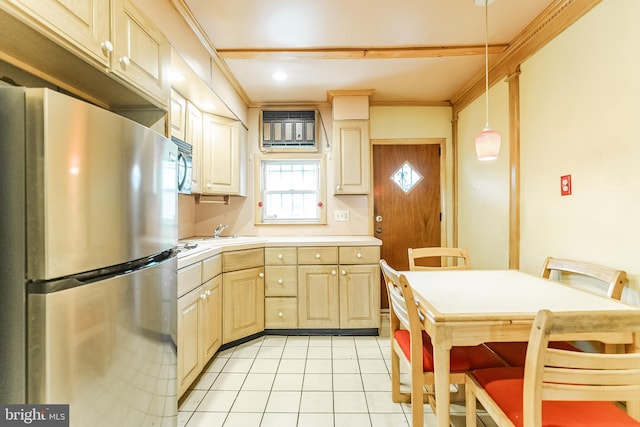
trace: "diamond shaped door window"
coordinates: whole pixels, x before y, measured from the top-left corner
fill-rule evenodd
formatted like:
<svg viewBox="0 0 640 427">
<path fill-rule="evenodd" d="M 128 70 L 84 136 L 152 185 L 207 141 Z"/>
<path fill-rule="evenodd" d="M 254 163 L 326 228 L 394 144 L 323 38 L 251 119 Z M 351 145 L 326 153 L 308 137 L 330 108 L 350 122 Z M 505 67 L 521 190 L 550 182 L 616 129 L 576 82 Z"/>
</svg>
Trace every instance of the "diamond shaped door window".
<svg viewBox="0 0 640 427">
<path fill-rule="evenodd" d="M 403 165 L 397 170 L 393 174 L 390 178 L 402 189 L 404 193 L 408 193 L 410 191 L 414 188 L 416 184 L 421 181 L 423 177 L 410 165 L 408 161 L 405 161 Z"/>
</svg>

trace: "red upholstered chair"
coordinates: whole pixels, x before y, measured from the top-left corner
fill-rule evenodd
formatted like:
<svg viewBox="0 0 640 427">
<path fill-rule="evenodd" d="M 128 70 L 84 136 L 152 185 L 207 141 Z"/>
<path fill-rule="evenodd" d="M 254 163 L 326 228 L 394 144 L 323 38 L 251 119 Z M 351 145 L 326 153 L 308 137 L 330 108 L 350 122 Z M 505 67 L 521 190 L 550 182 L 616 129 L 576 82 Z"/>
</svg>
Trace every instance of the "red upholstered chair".
<svg viewBox="0 0 640 427">
<path fill-rule="evenodd" d="M 614 312 L 582 312 L 554 313 L 543 309 L 537 315 L 531 331 L 525 366 L 474 370 L 467 375 L 466 392 L 466 427 L 476 427 L 476 400 L 480 402 L 498 426 L 535 427 L 589 426 L 600 427 L 639 426 L 640 422 L 613 402 L 626 401 L 628 408 L 640 406 L 640 353 L 610 354 L 579 352 L 551 348 L 548 341 L 556 334 L 579 340 L 591 333 L 637 333 L 640 329 L 640 310 L 625 310 Z"/>
<path fill-rule="evenodd" d="M 627 275 L 625 271 L 586 262 L 580 261 L 547 257 L 544 263 L 541 276 L 548 279 L 552 278 L 570 284 L 582 283 L 590 286 L 589 289 L 595 292 L 596 286 L 605 287 L 600 293 L 604 294 L 613 299 L 620 300 L 624 286 L 627 282 Z M 497 342 L 485 344 L 511 366 L 524 366 L 527 347 L 527 342 Z M 578 348 L 567 342 L 552 342 L 551 347 L 578 351 Z M 615 352 L 615 347 L 604 345 L 604 351 L 610 353 Z"/>
<path fill-rule="evenodd" d="M 414 427 L 423 425 L 424 402 L 428 402 L 435 409 L 435 402 L 433 393 L 425 393 L 425 386 L 434 386 L 433 363 L 433 349 L 430 338 L 425 331 L 420 317 L 425 315 L 419 312 L 419 307 L 415 301 L 413 292 L 404 275 L 400 274 L 388 265 L 385 260 L 381 260 L 380 265 L 387 288 L 389 297 L 390 319 L 392 397 L 394 402 L 412 402 L 412 423 Z M 452 384 L 463 384 L 465 379 L 465 373 L 477 368 L 486 367 L 504 366 L 500 360 L 489 350 L 483 345 L 469 347 L 455 347 L 451 349 L 450 367 Z M 401 393 L 400 388 L 400 360 L 409 369 L 411 380 L 411 394 Z M 413 400 L 411 396 L 420 396 L 418 401 Z"/>
</svg>

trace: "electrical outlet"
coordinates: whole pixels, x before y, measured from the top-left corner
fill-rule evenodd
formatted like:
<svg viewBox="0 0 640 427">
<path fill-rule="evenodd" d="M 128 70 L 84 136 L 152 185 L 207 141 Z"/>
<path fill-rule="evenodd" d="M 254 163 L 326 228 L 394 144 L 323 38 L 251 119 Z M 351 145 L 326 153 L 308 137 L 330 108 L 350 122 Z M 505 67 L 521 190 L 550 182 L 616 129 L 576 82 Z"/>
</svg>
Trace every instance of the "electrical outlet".
<svg viewBox="0 0 640 427">
<path fill-rule="evenodd" d="M 561 196 L 565 196 L 570 195 L 572 194 L 571 177 L 571 175 L 563 175 L 565 176 L 561 176 Z"/>
<path fill-rule="evenodd" d="M 334 210 L 334 220 L 337 221 L 349 221 L 349 210 Z"/>
</svg>

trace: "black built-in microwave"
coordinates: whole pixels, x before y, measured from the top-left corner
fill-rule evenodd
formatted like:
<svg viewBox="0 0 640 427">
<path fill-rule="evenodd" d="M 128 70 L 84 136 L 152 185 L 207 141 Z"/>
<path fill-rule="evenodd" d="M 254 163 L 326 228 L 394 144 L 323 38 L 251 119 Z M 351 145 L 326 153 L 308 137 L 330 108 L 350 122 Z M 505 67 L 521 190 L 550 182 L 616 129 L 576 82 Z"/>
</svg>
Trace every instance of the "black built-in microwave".
<svg viewBox="0 0 640 427">
<path fill-rule="evenodd" d="M 178 156 L 177 179 L 177 183 L 178 193 L 183 194 L 191 194 L 192 163 L 192 146 L 189 144 L 174 137 L 172 137 L 173 142 L 178 146 Z"/>
</svg>

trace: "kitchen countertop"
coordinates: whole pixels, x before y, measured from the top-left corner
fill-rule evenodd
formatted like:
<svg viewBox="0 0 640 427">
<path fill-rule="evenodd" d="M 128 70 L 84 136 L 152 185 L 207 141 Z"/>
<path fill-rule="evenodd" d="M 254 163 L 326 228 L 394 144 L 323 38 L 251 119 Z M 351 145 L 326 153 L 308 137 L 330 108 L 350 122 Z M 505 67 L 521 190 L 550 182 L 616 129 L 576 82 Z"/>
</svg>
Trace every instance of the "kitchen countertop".
<svg viewBox="0 0 640 427">
<path fill-rule="evenodd" d="M 178 269 L 182 268 L 194 263 L 223 252 L 228 251 L 268 247 L 307 246 L 379 246 L 383 243 L 377 238 L 369 236 L 243 236 L 241 237 L 222 237 L 218 238 L 206 237 L 193 237 L 180 240 L 180 245 L 189 244 L 197 244 L 195 248 L 178 252 Z"/>
</svg>

